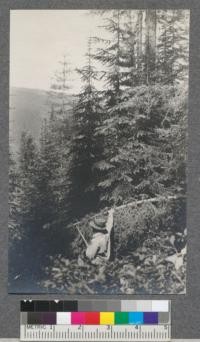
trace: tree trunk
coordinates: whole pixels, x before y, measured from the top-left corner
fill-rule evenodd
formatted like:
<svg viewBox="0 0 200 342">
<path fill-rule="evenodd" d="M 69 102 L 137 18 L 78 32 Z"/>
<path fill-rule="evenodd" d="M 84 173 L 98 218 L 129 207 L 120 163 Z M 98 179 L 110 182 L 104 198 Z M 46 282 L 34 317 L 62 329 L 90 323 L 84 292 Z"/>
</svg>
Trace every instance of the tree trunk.
<svg viewBox="0 0 200 342">
<path fill-rule="evenodd" d="M 120 12 L 118 9 L 117 14 L 117 72 L 118 70 L 117 81 L 116 87 L 117 103 L 119 99 L 120 85 L 120 77 L 119 72 L 120 56 Z"/>
<path fill-rule="evenodd" d="M 148 9 L 146 11 L 146 37 L 145 47 L 146 61 L 145 65 L 146 69 L 146 80 L 147 84 L 152 83 L 153 80 L 155 76 L 156 55 L 156 10 L 152 10 Z"/>
<path fill-rule="evenodd" d="M 138 83 L 141 83 L 142 79 L 142 53 L 143 55 L 142 46 L 142 39 L 143 27 L 142 23 L 143 19 L 143 12 L 141 9 L 138 13 L 137 24 L 137 59 L 137 71 Z"/>
</svg>

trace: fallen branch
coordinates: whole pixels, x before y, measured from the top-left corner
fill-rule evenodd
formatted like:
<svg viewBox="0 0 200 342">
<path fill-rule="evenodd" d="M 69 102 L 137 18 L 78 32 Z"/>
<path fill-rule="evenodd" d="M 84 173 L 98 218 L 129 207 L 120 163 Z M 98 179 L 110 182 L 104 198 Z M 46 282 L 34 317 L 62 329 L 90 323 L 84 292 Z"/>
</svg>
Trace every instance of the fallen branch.
<svg viewBox="0 0 200 342">
<path fill-rule="evenodd" d="M 179 195 L 167 196 L 168 197 L 163 196 L 159 196 L 152 198 L 141 200 L 132 201 L 132 202 L 124 204 L 120 206 L 114 208 L 114 210 L 117 210 L 122 209 L 126 207 L 128 207 L 145 203 L 152 203 L 175 199 L 182 198 L 183 198 L 186 196 L 182 194 Z M 76 226 L 82 222 L 79 221 L 74 223 L 73 222 L 72 226 Z M 95 214 L 89 219 L 92 219 L 98 216 L 99 216 L 99 214 Z M 108 210 L 109 212 L 109 209 Z"/>
<path fill-rule="evenodd" d="M 164 197 L 166 196 L 160 196 L 153 198 L 146 199 L 142 200 L 134 201 L 120 206 L 115 208 L 115 210 L 121 209 L 128 206 L 133 206 L 131 205 L 138 204 L 136 205 L 146 203 L 158 202 L 161 202 L 163 200 L 169 200 L 181 198 L 185 197 L 185 195 L 176 195 L 172 196 Z"/>
<path fill-rule="evenodd" d="M 133 201 L 129 203 L 119 206 L 114 208 L 114 210 L 118 210 L 126 207 L 140 204 L 147 203 L 152 203 L 169 200 L 181 198 L 185 197 L 185 195 L 173 195 L 175 196 L 170 196 L 166 197 L 162 196 L 159 196 L 152 198 L 141 200 Z M 81 231 L 78 226 L 81 222 L 79 221 L 71 225 L 75 227 L 76 227 L 86 246 L 87 247 L 89 245 Z M 97 214 L 93 216 L 90 218 L 93 219 L 99 215 L 100 214 Z"/>
</svg>

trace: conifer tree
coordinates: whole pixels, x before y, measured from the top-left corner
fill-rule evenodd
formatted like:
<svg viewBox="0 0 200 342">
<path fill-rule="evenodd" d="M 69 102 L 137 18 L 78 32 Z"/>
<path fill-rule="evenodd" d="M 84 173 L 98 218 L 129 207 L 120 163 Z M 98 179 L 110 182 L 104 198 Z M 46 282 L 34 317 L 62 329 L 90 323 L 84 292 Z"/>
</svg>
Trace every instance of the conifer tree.
<svg viewBox="0 0 200 342">
<path fill-rule="evenodd" d="M 51 117 L 48 122 L 45 118 L 42 127 L 40 141 L 39 167 L 38 187 L 39 195 L 40 195 L 38 204 L 40 209 L 38 213 L 38 224 L 41 228 L 47 224 L 51 224 L 55 220 L 56 204 L 57 204 L 56 197 L 56 172 L 59 165 L 59 160 L 58 155 L 59 147 L 57 144 L 57 135 L 55 129 L 55 123 L 53 117 Z"/>
<path fill-rule="evenodd" d="M 101 182 L 98 182 L 103 194 L 102 199 L 109 202 L 123 201 L 126 198 L 136 196 L 144 196 L 151 197 L 162 192 L 166 184 L 163 179 L 167 177 L 167 163 L 169 159 L 170 152 L 167 146 L 167 137 L 169 133 L 169 126 L 163 129 L 163 123 L 166 123 L 166 109 L 167 103 L 173 95 L 172 88 L 164 86 L 162 87 L 152 84 L 156 81 L 156 48 L 157 14 L 155 10 L 147 10 L 146 15 L 145 28 L 143 22 L 144 13 L 139 13 L 134 28 L 130 30 L 131 22 L 129 13 L 129 23 L 125 25 L 122 20 L 123 16 L 127 17 L 127 13 L 115 14 L 113 20 L 115 24 L 110 31 L 110 26 L 106 27 L 112 34 L 112 47 L 118 47 L 119 59 L 113 59 L 111 53 L 104 58 L 104 49 L 98 50 L 97 59 L 101 61 L 103 65 L 107 67 L 109 73 L 105 76 L 106 82 L 109 74 L 109 88 L 115 89 L 111 82 L 116 78 L 110 76 L 114 69 L 118 71 L 120 88 L 120 92 L 116 91 L 117 97 L 117 101 L 113 102 L 105 101 L 106 105 L 105 108 L 106 116 L 98 130 L 98 134 L 102 135 L 105 141 L 104 158 L 99 165 L 99 169 L 101 173 Z M 123 88 L 124 72 L 123 68 L 129 66 L 127 62 L 130 58 L 130 45 L 134 55 L 135 53 L 134 48 L 135 42 L 140 51 L 136 50 L 136 65 L 138 68 L 138 61 L 143 69 L 145 77 L 140 78 L 140 83 L 137 88 L 133 82 L 129 83 L 129 87 Z M 144 32 L 137 32 L 139 26 L 142 31 L 145 30 L 145 49 L 143 49 L 142 43 Z M 131 69 L 126 68 L 126 79 L 131 79 Z M 119 34 L 123 36 L 124 40 L 118 40 Z M 107 93 L 105 89 L 104 95 L 107 100 Z M 105 49 L 110 46 L 108 41 Z M 140 59 L 138 60 L 138 53 L 140 53 Z M 139 36 L 139 45 L 137 40 Z M 110 16 L 108 21 L 110 24 Z M 141 84 L 142 79 L 144 84 Z M 160 167 L 155 165 L 160 164 Z"/>
<path fill-rule="evenodd" d="M 129 88 L 137 85 L 138 81 L 137 68 L 137 36 L 136 31 L 137 19 L 137 15 L 131 10 L 123 12 L 122 38 L 123 37 L 121 44 L 121 49 L 122 49 L 120 65 L 122 70 L 121 71 L 121 84 L 123 88 L 127 90 Z"/>
<path fill-rule="evenodd" d="M 55 72 L 50 89 L 49 94 L 49 102 L 52 109 L 53 107 L 54 114 L 58 116 L 59 114 L 62 118 L 66 113 L 66 109 L 68 105 L 67 96 L 68 92 L 70 88 L 69 81 L 70 70 L 70 66 L 68 61 L 66 55 L 64 55 L 62 60 L 59 62 L 60 66 L 60 68 Z"/>
<path fill-rule="evenodd" d="M 186 24 L 188 21 L 188 17 L 183 11 L 179 10 L 173 10 L 169 11 L 159 10 L 158 13 L 158 19 L 160 31 L 158 38 L 157 55 L 157 62 L 158 76 L 159 80 L 165 84 L 173 84 L 178 81 L 185 79 L 187 73 L 188 53 L 188 47 L 185 43 L 188 39 L 187 25 Z"/>
<path fill-rule="evenodd" d="M 9 266 L 10 270 L 9 275 L 9 281 L 13 282 L 13 279 L 20 274 L 24 275 L 27 271 L 23 265 L 32 260 L 32 254 L 30 250 L 31 240 L 35 232 L 35 223 L 34 225 L 35 215 L 37 210 L 35 206 L 36 194 L 35 180 L 36 166 L 36 149 L 32 137 L 26 133 L 22 133 L 21 139 L 20 154 L 19 160 L 15 160 L 16 156 L 10 154 L 9 159 Z"/>
<path fill-rule="evenodd" d="M 38 163 L 37 148 L 32 136 L 28 133 L 23 132 L 21 136 L 21 141 L 19 161 L 19 179 L 21 192 L 20 199 L 20 203 L 21 213 L 20 211 L 22 225 L 25 230 L 29 230 L 34 224 L 36 218 L 37 212 L 37 197 L 38 193 L 37 192 L 36 181 L 37 177 Z"/>
<path fill-rule="evenodd" d="M 89 210 L 95 210 L 98 203 L 98 190 L 96 184 L 96 178 L 95 163 L 97 163 L 101 154 L 102 144 L 99 139 L 95 134 L 95 130 L 101 122 L 101 108 L 99 99 L 99 95 L 94 85 L 94 81 L 97 76 L 95 69 L 92 64 L 92 55 L 91 51 L 92 45 L 92 39 L 90 38 L 88 43 L 87 64 L 81 69 L 77 70 L 83 83 L 83 87 L 81 92 L 78 97 L 77 102 L 74 108 L 74 124 L 73 131 L 74 133 L 71 146 L 72 160 L 70 171 L 71 190 L 69 199 L 71 210 L 71 218 L 83 215 Z"/>
<path fill-rule="evenodd" d="M 106 39 L 96 38 L 96 41 L 102 45 L 96 50 L 95 59 L 101 62 L 105 69 L 104 76 L 105 83 L 107 87 L 106 97 L 107 105 L 112 106 L 119 102 L 119 98 L 121 93 L 121 82 L 122 76 L 120 68 L 122 53 L 121 45 L 122 43 L 122 32 L 121 22 L 124 11 L 118 10 L 111 11 L 107 11 L 110 13 L 106 13 L 106 17 L 104 18 L 105 24 L 103 27 L 108 34 L 109 38 Z"/>
<path fill-rule="evenodd" d="M 20 221 L 20 198 L 21 192 L 19 178 L 19 173 L 17 167 L 17 163 L 13 155 L 10 152 L 9 157 L 9 235 L 10 239 L 15 240 L 19 240 L 23 237 L 22 236 Z"/>
<path fill-rule="evenodd" d="M 116 188 L 124 186 L 123 163 L 120 162 L 120 154 L 119 149 L 124 140 L 127 136 L 127 125 L 128 119 L 126 111 L 122 106 L 124 101 L 123 97 L 124 95 L 123 90 L 133 84 L 134 78 L 134 69 L 135 65 L 134 54 L 134 36 L 132 28 L 132 19 L 127 11 L 119 10 L 115 10 L 105 14 L 106 15 L 104 28 L 108 34 L 109 38 L 105 40 L 97 39 L 101 46 L 97 51 L 95 57 L 102 65 L 105 70 L 104 78 L 105 88 L 103 92 L 105 114 L 101 126 L 96 130 L 96 134 L 104 141 L 104 149 L 101 161 L 95 165 L 100 175 L 100 180 L 98 184 L 101 195 L 101 200 L 104 204 L 109 204 L 121 199 L 116 192 Z M 128 25 L 124 25 L 124 17 L 129 18 Z"/>
<path fill-rule="evenodd" d="M 137 47 L 137 17 L 133 18 L 131 11 L 113 11 L 107 20 L 108 24 L 104 27 L 111 35 L 110 41 L 100 43 L 105 44 L 105 48 L 97 49 L 97 58 L 109 72 L 105 77 L 105 84 L 108 88 L 103 92 L 105 100 L 105 112 L 106 114 L 101 126 L 96 133 L 103 137 L 105 144 L 104 152 L 102 161 L 98 165 L 101 178 L 99 185 L 102 194 L 101 199 L 105 204 L 120 203 L 126 198 L 132 197 L 133 193 L 132 178 L 132 169 L 131 160 L 134 160 L 133 154 L 132 145 L 129 141 L 133 136 L 135 128 L 135 113 L 131 106 L 132 91 L 139 79 L 137 74 L 138 68 L 138 59 L 136 47 Z M 109 101 L 110 88 L 112 91 L 113 101 Z M 119 87 L 115 89 L 115 84 L 116 74 Z M 105 59 L 106 50 L 109 46 L 109 52 Z M 140 63 L 142 56 L 140 56 Z"/>
<path fill-rule="evenodd" d="M 41 212 L 41 225 L 50 226 L 52 230 L 64 226 L 67 220 L 66 218 L 67 198 L 69 189 L 68 172 L 70 160 L 69 151 L 71 135 L 70 129 L 71 111 L 71 97 L 67 94 L 70 88 L 69 81 L 69 76 L 70 70 L 65 56 L 64 55 L 60 70 L 56 72 L 54 80 L 49 93 L 49 97 L 50 113 L 49 118 L 44 120 L 41 133 L 40 146 L 40 183 L 41 203 L 45 203 Z"/>
</svg>

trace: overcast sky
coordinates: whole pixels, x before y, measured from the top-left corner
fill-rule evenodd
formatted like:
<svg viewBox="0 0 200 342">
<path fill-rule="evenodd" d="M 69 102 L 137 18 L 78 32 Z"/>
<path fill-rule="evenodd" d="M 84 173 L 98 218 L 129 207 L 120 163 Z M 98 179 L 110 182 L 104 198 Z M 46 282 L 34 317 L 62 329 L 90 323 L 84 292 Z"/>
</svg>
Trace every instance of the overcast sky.
<svg viewBox="0 0 200 342">
<path fill-rule="evenodd" d="M 102 24 L 102 19 L 95 15 L 91 15 L 89 11 L 83 10 L 11 10 L 10 54 L 10 85 L 12 86 L 42 89 L 49 89 L 52 77 L 55 71 L 59 69 L 59 63 L 65 53 L 70 62 L 72 69 L 83 66 L 85 61 L 85 54 L 87 51 L 87 42 L 89 36 L 99 35 L 100 29 L 98 26 Z M 80 82 L 76 73 L 71 75 L 72 92 L 78 92 L 80 87 Z"/>
</svg>

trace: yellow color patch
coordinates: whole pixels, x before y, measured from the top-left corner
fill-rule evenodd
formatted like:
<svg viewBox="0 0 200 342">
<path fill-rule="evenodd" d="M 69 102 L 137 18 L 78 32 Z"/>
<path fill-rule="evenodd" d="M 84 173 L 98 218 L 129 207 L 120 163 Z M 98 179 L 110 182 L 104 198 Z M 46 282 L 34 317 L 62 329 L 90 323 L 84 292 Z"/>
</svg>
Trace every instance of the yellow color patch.
<svg viewBox="0 0 200 342">
<path fill-rule="evenodd" d="M 100 324 L 103 325 L 110 325 L 114 324 L 114 312 L 100 312 Z"/>
</svg>

